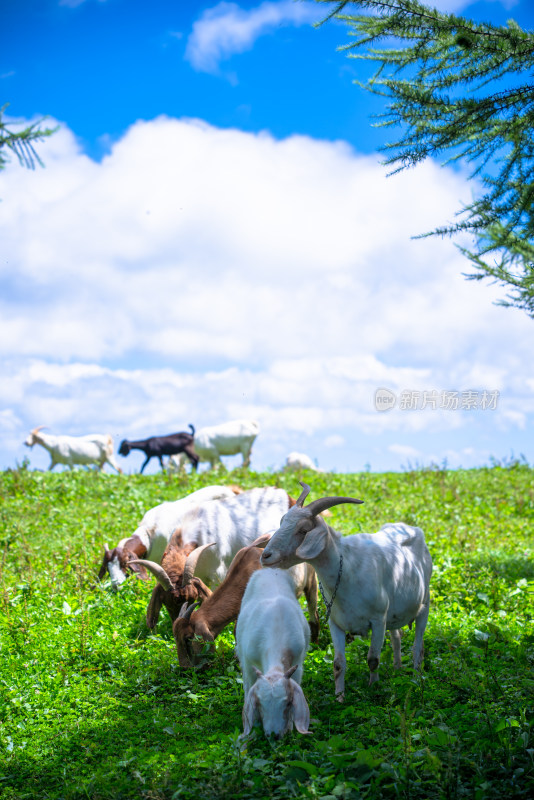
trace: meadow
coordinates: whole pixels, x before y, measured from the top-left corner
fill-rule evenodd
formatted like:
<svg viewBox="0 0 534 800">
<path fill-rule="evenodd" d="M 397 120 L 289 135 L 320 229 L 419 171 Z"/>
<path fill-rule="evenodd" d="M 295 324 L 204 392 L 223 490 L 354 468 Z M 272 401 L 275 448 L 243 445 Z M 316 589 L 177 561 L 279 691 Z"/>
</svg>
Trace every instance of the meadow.
<svg viewBox="0 0 534 800">
<path fill-rule="evenodd" d="M 534 796 L 534 565 L 533 560 L 534 468 L 515 462 L 476 470 L 419 469 L 399 473 L 315 474 L 290 475 L 236 471 L 216 476 L 119 476 L 83 471 L 49 473 L 20 468 L 0 473 L 0 800 L 73 800 L 257 798 L 403 798 L 410 800 L 433 798 L 523 798 Z M 402 521 L 423 527 L 434 562 L 423 672 L 415 675 L 411 667 L 412 629 L 403 637 L 403 670 L 393 671 L 390 642 L 384 643 L 379 682 L 368 688 L 367 641 L 356 637 L 347 647 L 346 703 L 335 702 L 332 669 L 333 651 L 320 600 L 323 625 L 319 643 L 308 651 L 302 685 L 313 717 L 309 736 L 292 733 L 280 742 L 267 740 L 260 730 L 240 743 L 243 696 L 239 667 L 233 652 L 233 625 L 218 639 L 216 651 L 204 672 L 179 670 L 169 617 L 163 613 L 153 634 L 146 629 L 145 611 L 153 583 L 131 578 L 116 592 L 96 580 L 105 542 L 111 546 L 133 531 L 146 509 L 213 482 L 281 486 L 294 496 L 299 493 L 298 476 L 312 485 L 310 499 L 329 494 L 361 497 L 365 505 L 334 507 L 329 523 L 346 534 L 377 530 L 385 521 Z"/>
</svg>

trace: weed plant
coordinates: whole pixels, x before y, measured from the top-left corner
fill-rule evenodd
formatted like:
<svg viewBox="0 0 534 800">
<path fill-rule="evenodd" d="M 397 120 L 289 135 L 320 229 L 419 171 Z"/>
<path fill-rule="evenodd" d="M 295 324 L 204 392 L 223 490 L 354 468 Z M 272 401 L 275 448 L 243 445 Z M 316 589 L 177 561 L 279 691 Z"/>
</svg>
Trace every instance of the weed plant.
<svg viewBox="0 0 534 800">
<path fill-rule="evenodd" d="M 45 473 L 21 468 L 0 473 L 0 799 L 113 800 L 128 798 L 159 800 L 210 800 L 214 798 L 310 798 L 497 799 L 534 797 L 534 743 L 532 737 L 534 694 L 534 578 L 532 527 L 534 516 L 534 470 L 524 463 L 473 470 L 420 469 L 401 473 L 323 474 L 302 473 L 315 498 L 325 494 L 360 496 L 365 505 L 335 507 L 330 524 L 347 534 L 376 530 L 387 521 L 403 521 L 423 527 L 434 562 L 431 611 L 425 639 L 425 662 L 421 676 L 411 670 L 412 630 L 403 637 L 403 670 L 393 671 L 390 643 L 384 644 L 379 682 L 368 688 L 367 642 L 357 637 L 347 647 L 347 691 L 344 705 L 334 701 L 333 654 L 327 625 L 306 657 L 303 685 L 313 719 L 309 736 L 292 733 L 280 742 L 267 740 L 259 730 L 245 743 L 239 742 L 243 696 L 240 672 L 233 651 L 233 625 L 218 639 L 216 651 L 204 672 L 182 671 L 178 666 L 170 622 L 163 613 L 155 633 L 147 631 L 144 615 L 153 583 L 131 578 L 114 594 L 107 581 L 95 581 L 105 542 L 112 546 L 132 532 L 147 509 L 214 481 L 213 476 L 113 476 L 84 471 Z M 295 475 L 248 473 L 238 470 L 215 479 L 248 487 L 271 484 L 282 486 L 294 495 L 300 491 Z"/>
</svg>

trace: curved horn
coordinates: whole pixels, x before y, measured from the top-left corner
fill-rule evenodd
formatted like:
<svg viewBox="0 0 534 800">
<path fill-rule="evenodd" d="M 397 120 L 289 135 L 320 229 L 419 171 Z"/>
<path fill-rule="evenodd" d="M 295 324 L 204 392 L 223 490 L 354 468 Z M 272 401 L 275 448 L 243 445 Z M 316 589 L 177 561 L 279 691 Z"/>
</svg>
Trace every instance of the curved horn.
<svg viewBox="0 0 534 800">
<path fill-rule="evenodd" d="M 204 550 L 215 545 L 215 541 L 196 548 L 190 553 L 185 562 L 182 583 L 182 588 L 188 585 L 193 577 L 199 559 Z"/>
<path fill-rule="evenodd" d="M 106 554 L 108 554 L 110 551 L 108 546 L 105 542 L 104 545 L 104 549 Z"/>
<path fill-rule="evenodd" d="M 332 496 L 318 499 L 309 503 L 306 507 L 314 516 L 331 507 L 336 505 L 345 503 L 362 504 L 364 501 L 357 499 L 338 496 Z M 302 482 L 299 482 L 304 489 L 296 503 L 297 506 L 303 507 L 304 500 L 310 491 L 310 487 L 306 484 Z"/>
<path fill-rule="evenodd" d="M 296 501 L 296 506 L 303 507 L 304 501 L 311 490 L 310 486 L 304 483 L 299 481 L 300 485 L 304 488 L 300 495 Z"/>
<path fill-rule="evenodd" d="M 318 499 L 308 504 L 305 508 L 308 510 L 315 516 L 327 509 L 336 505 L 345 503 L 362 504 L 364 501 L 358 499 L 336 496 L 328 497 Z"/>
<path fill-rule="evenodd" d="M 189 605 L 187 600 L 182 606 L 179 613 L 178 618 L 183 620 L 189 621 L 192 614 L 196 607 L 200 605 L 200 601 L 196 601 Z"/>
<path fill-rule="evenodd" d="M 174 588 L 172 583 L 164 568 L 160 565 L 151 561 L 143 559 L 130 559 L 129 564 L 137 563 L 142 565 L 155 576 L 158 582 L 165 590 L 172 591 Z"/>
</svg>

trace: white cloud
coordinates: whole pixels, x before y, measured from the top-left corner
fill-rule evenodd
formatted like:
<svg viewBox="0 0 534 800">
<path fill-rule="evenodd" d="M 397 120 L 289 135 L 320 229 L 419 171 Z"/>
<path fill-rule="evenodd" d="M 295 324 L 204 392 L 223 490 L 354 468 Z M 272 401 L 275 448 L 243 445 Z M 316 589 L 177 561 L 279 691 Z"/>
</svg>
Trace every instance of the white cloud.
<svg viewBox="0 0 534 800">
<path fill-rule="evenodd" d="M 234 54 L 249 51 L 259 37 L 287 25 L 298 26 L 315 22 L 322 18 L 320 8 L 312 4 L 287 0 L 280 2 L 264 2 L 255 8 L 246 11 L 234 2 L 221 2 L 210 9 L 206 9 L 194 24 L 186 46 L 185 57 L 196 70 L 217 74 L 220 62 L 229 58 Z"/>
<path fill-rule="evenodd" d="M 217 129 L 199 121 L 162 118 L 134 125 L 99 165 L 84 156 L 69 129 L 63 128 L 39 150 L 47 167 L 30 173 L 11 163 L 0 177 L 0 283 L 0 419 L 5 467 L 24 456 L 20 443 L 31 426 L 46 424 L 56 432 L 81 433 L 108 429 L 117 439 L 147 435 L 244 416 L 258 417 L 263 429 L 257 445 L 258 466 L 278 465 L 291 449 L 313 454 L 324 468 L 362 468 L 366 462 L 387 464 L 403 455 L 388 446 L 397 441 L 424 454 L 442 448 L 504 455 L 487 443 L 494 437 L 512 437 L 532 420 L 534 358 L 530 345 L 531 321 L 523 314 L 492 305 L 497 289 L 462 279 L 465 263 L 448 240 L 410 240 L 410 236 L 448 220 L 470 189 L 462 175 L 430 163 L 388 180 L 376 160 L 358 155 L 348 145 L 295 136 L 279 142 L 269 135 Z M 495 412 L 405 411 L 376 412 L 373 401 L 378 386 L 394 391 L 497 390 L 502 394 Z"/>
</svg>

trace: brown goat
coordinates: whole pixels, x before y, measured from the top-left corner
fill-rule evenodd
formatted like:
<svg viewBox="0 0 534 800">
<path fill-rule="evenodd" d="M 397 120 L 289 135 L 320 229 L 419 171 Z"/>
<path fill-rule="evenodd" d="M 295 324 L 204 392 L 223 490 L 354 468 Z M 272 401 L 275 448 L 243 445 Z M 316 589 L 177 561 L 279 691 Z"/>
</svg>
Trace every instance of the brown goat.
<svg viewBox="0 0 534 800">
<path fill-rule="evenodd" d="M 235 556 L 223 581 L 212 594 L 198 578 L 192 577 L 192 582 L 199 582 L 199 593 L 206 590 L 209 594 L 200 607 L 196 608 L 198 601 L 191 604 L 184 603 L 173 623 L 173 630 L 180 666 L 184 668 L 198 667 L 200 657 L 206 642 L 212 643 L 229 623 L 236 620 L 240 611 L 242 598 L 251 575 L 260 568 L 261 548 L 265 546 L 270 538 L 270 534 L 265 534 L 250 545 L 241 549 Z M 315 571 L 307 565 L 300 565 L 294 570 L 298 596 L 304 592 L 308 606 L 312 640 L 317 642 L 319 630 L 319 620 L 317 612 L 317 581 Z"/>
<path fill-rule="evenodd" d="M 240 610 L 242 597 L 251 574 L 261 567 L 260 563 L 261 549 L 257 546 L 251 545 L 241 549 L 235 556 L 223 581 L 218 588 L 203 601 L 200 608 L 196 608 L 197 603 L 189 604 L 185 602 L 173 624 L 173 633 L 176 645 L 179 663 L 182 668 L 192 668 L 198 666 L 198 660 L 206 642 L 213 642 L 229 623 L 236 620 Z M 263 545 L 270 539 L 270 533 L 264 537 Z M 193 577 L 192 582 L 200 580 Z"/>
</svg>

